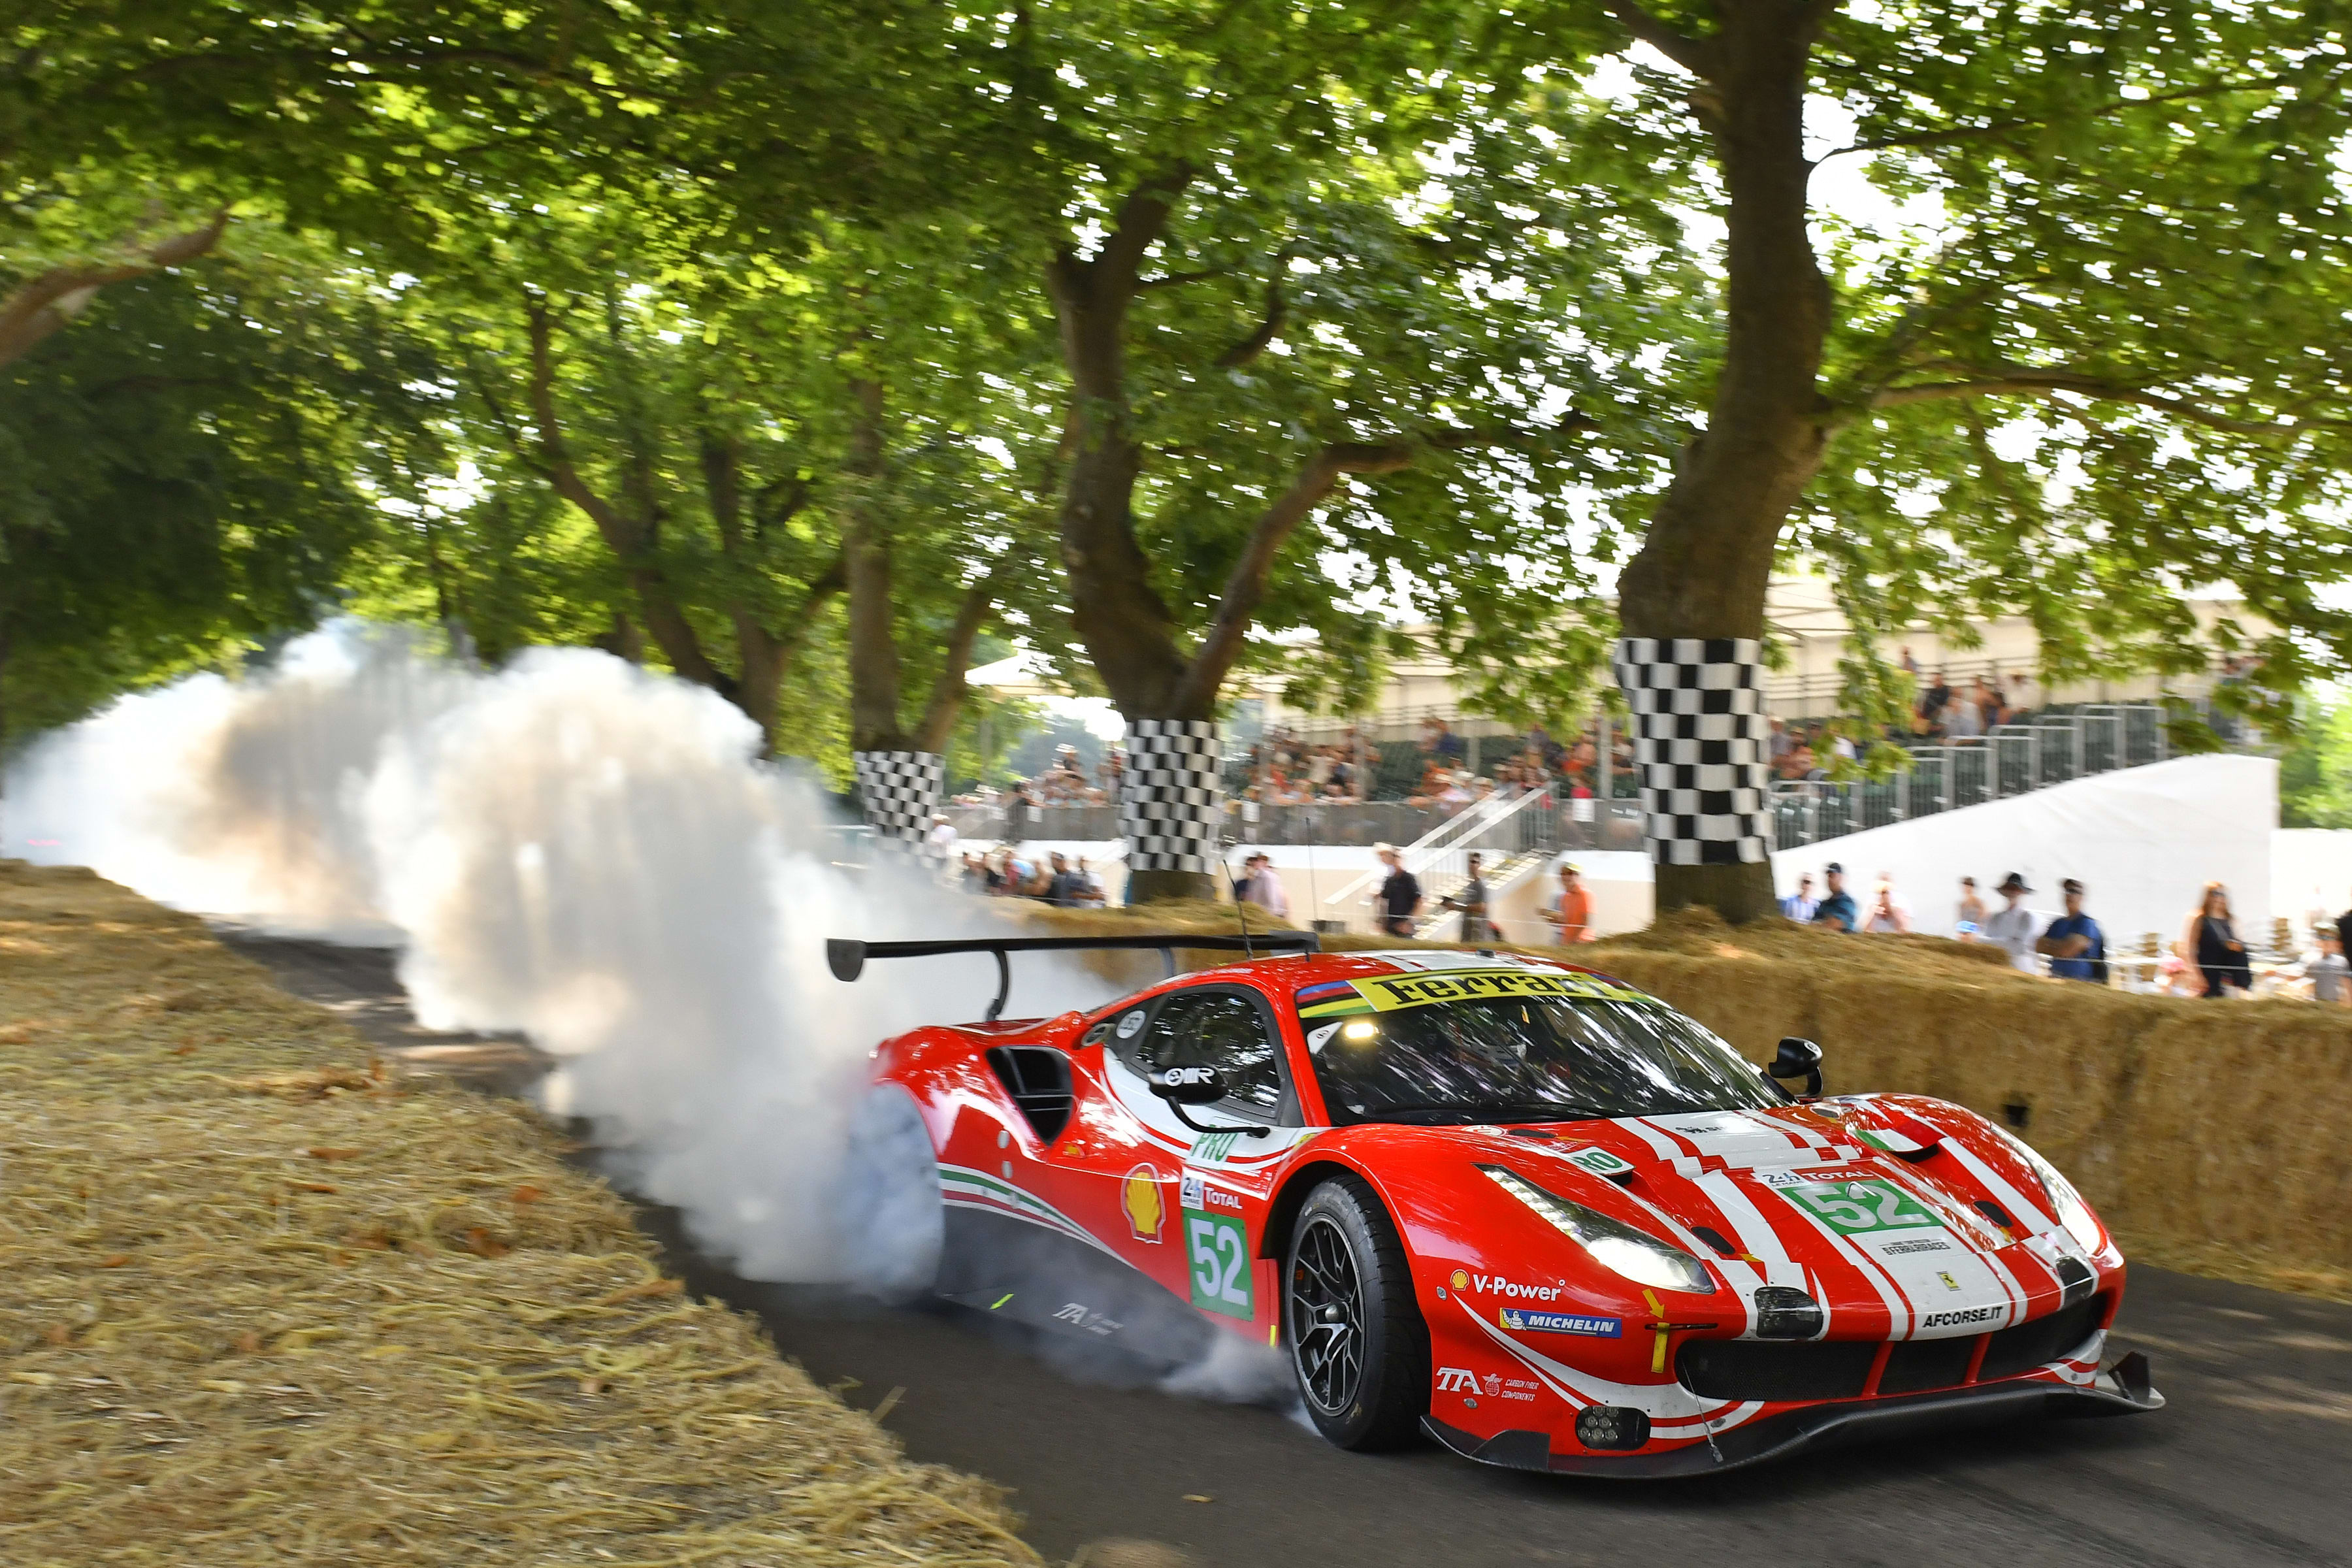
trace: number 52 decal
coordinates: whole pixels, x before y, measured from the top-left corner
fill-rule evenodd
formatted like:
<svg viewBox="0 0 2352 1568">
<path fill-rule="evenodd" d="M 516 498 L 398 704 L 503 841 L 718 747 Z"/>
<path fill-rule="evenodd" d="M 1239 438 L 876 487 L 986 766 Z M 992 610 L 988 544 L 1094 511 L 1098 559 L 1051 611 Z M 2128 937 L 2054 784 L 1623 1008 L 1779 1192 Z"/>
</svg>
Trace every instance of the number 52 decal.
<svg viewBox="0 0 2352 1568">
<path fill-rule="evenodd" d="M 1786 1198 L 1801 1205 L 1835 1231 L 1849 1234 L 1916 1226 L 1940 1227 L 1942 1223 L 1894 1184 L 1881 1180 L 1854 1180 L 1841 1182 L 1797 1182 L 1775 1184 Z"/>
<path fill-rule="evenodd" d="M 1240 1219 L 1188 1212 L 1184 1220 L 1192 1305 L 1202 1310 L 1244 1320 L 1254 1319 L 1248 1248 L 1244 1226 Z"/>
</svg>

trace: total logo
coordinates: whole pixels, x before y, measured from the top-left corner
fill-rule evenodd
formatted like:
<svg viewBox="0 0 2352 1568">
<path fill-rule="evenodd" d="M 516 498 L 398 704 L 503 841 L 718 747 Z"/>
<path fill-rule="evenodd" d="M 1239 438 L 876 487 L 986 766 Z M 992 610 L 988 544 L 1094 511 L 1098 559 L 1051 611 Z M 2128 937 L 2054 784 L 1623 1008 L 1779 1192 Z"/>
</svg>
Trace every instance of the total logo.
<svg viewBox="0 0 2352 1568">
<path fill-rule="evenodd" d="M 1239 1213 L 1243 1206 L 1241 1196 L 1208 1185 L 1203 1178 L 1197 1173 L 1186 1173 L 1181 1177 L 1180 1200 L 1182 1207 L 1193 1210 L 1222 1208 Z"/>
<path fill-rule="evenodd" d="M 1494 1276 L 1479 1275 L 1457 1268 L 1451 1274 L 1450 1284 L 1456 1292 L 1468 1291 L 1504 1298 L 1547 1301 L 1558 1300 L 1564 1293 L 1564 1287 L 1526 1284 Z"/>
</svg>

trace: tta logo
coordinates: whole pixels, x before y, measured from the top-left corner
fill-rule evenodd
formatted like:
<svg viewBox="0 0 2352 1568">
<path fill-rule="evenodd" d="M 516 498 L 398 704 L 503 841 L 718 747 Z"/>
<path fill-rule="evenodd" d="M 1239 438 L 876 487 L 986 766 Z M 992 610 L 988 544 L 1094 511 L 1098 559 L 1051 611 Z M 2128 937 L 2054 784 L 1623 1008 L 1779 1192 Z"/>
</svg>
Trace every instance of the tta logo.
<svg viewBox="0 0 2352 1568">
<path fill-rule="evenodd" d="M 1070 1302 L 1056 1310 L 1052 1315 L 1055 1321 L 1067 1323 L 1100 1337 L 1117 1332 L 1122 1326 L 1120 1322 L 1081 1303 Z"/>
<path fill-rule="evenodd" d="M 1120 1205 L 1130 1225 L 1133 1239 L 1153 1245 L 1160 1243 L 1166 1215 L 1158 1172 L 1149 1164 L 1138 1164 L 1121 1181 Z"/>
<path fill-rule="evenodd" d="M 1465 1369 L 1451 1367 L 1439 1367 L 1436 1376 L 1437 1392 L 1474 1394 L 1479 1390 L 1479 1380 L 1476 1374 Z"/>
</svg>

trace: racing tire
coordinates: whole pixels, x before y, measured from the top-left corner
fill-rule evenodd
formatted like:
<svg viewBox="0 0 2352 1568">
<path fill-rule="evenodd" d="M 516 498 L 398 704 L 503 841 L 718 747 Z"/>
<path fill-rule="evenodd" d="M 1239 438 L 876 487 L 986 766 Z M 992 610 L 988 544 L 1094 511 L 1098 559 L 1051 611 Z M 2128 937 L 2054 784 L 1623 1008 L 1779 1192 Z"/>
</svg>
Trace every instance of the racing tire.
<svg viewBox="0 0 2352 1568">
<path fill-rule="evenodd" d="M 1397 1231 L 1370 1186 L 1356 1176 L 1341 1174 L 1324 1181 L 1310 1193 L 1296 1217 L 1284 1261 L 1283 1331 L 1304 1407 L 1318 1430 L 1337 1447 L 1367 1451 L 1402 1447 L 1415 1443 L 1429 1402 L 1431 1380 L 1428 1332 L 1418 1309 L 1406 1253 Z"/>
<path fill-rule="evenodd" d="M 911 1096 L 897 1085 L 884 1084 L 871 1089 L 852 1115 L 835 1214 L 844 1270 L 853 1289 L 887 1302 L 907 1304 L 936 1290 L 944 1252 L 946 1214 L 936 1152 L 921 1113 Z"/>
</svg>

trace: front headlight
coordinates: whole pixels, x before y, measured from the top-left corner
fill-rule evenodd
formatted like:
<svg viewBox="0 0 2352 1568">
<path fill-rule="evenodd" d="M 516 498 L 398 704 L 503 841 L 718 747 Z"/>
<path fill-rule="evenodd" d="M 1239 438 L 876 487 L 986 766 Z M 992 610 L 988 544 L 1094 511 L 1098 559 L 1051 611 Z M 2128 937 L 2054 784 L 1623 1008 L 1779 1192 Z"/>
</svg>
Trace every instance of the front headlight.
<svg viewBox="0 0 2352 1568">
<path fill-rule="evenodd" d="M 2060 1224 L 2087 1254 L 2097 1255 L 2107 1243 L 2099 1222 L 2065 1177 L 2032 1148 L 2002 1129 L 1995 1128 L 2035 1173 Z"/>
<path fill-rule="evenodd" d="M 1697 1258 L 1631 1226 L 1550 1193 L 1504 1167 L 1482 1164 L 1477 1169 L 1578 1244 L 1600 1265 L 1636 1283 L 1699 1294 L 1711 1293 L 1716 1288 L 1712 1276 Z"/>
</svg>

